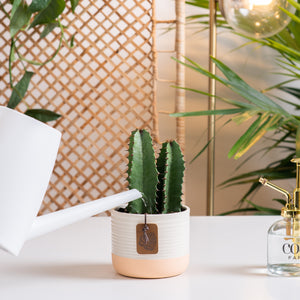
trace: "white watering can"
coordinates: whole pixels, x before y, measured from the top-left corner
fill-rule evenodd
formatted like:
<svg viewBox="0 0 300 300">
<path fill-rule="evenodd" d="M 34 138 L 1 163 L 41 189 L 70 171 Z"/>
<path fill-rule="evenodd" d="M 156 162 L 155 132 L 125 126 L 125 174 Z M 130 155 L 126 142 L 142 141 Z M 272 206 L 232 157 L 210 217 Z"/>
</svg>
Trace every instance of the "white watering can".
<svg viewBox="0 0 300 300">
<path fill-rule="evenodd" d="M 140 192 L 136 190 L 132 190 L 82 204 L 52 213 L 37 217 L 38 212 L 46 191 L 52 172 L 55 162 L 61 138 L 61 133 L 57 130 L 30 117 L 8 108 L 0 106 L 0 248 L 14 255 L 18 255 L 23 245 L 26 240 L 43 234 L 123 204 L 142 197 Z"/>
</svg>

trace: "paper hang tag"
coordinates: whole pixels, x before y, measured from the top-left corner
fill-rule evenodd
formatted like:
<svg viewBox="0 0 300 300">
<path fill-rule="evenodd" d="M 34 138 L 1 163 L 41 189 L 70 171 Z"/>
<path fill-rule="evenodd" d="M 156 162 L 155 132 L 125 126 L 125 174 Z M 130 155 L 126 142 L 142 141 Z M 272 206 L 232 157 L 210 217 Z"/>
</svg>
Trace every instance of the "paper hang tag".
<svg viewBox="0 0 300 300">
<path fill-rule="evenodd" d="M 156 224 L 150 224 L 144 223 L 142 224 L 137 224 L 136 229 L 136 235 L 137 253 L 140 254 L 157 254 L 158 252 L 158 228 Z"/>
</svg>

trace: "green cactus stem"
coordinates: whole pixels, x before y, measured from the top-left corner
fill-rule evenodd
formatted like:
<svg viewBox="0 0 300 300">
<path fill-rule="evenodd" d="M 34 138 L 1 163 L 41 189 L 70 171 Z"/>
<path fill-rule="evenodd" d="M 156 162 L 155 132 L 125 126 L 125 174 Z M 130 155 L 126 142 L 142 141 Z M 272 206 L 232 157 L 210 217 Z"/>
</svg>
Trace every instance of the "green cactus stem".
<svg viewBox="0 0 300 300">
<path fill-rule="evenodd" d="M 180 147 L 177 142 L 173 141 L 163 143 L 159 156 L 157 160 L 157 168 L 159 173 L 158 177 L 159 179 L 157 195 L 157 207 L 159 213 L 168 213 L 177 212 L 181 211 L 182 191 L 183 178 L 185 169 L 183 157 Z"/>
<path fill-rule="evenodd" d="M 129 189 L 138 189 L 143 195 L 143 199 L 138 199 L 129 203 L 125 210 L 131 213 L 147 213 L 151 214 L 156 213 L 156 192 L 158 180 L 158 175 L 155 162 L 155 155 L 150 134 L 145 130 L 137 130 L 132 132 L 130 138 L 129 147 L 128 177 Z"/>
</svg>

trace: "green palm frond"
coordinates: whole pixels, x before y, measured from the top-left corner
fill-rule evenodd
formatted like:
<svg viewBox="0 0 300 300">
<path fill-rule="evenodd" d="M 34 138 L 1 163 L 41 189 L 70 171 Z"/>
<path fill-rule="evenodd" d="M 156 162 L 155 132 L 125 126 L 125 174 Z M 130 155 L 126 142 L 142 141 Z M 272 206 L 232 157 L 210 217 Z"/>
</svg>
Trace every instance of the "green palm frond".
<svg viewBox="0 0 300 300">
<path fill-rule="evenodd" d="M 228 157 L 233 157 L 237 159 L 243 155 L 259 141 L 267 132 L 271 131 L 282 130 L 282 126 L 288 122 L 296 129 L 300 125 L 300 121 L 268 96 L 254 89 L 232 70 L 222 62 L 214 58 L 212 58 L 218 69 L 223 73 L 224 77 L 212 74 L 195 62 L 189 59 L 186 59 L 187 62 L 179 62 L 187 67 L 195 71 L 208 77 L 213 78 L 237 94 L 243 97 L 244 101 L 245 102 L 220 98 L 221 100 L 234 106 L 234 108 L 218 110 L 188 112 L 172 114 L 172 116 L 179 117 L 185 117 L 211 115 L 235 115 L 230 119 L 238 124 L 244 123 L 250 119 L 255 119 L 245 132 L 233 146 L 229 152 Z M 199 92 L 194 89 L 189 89 L 190 91 Z"/>
<path fill-rule="evenodd" d="M 288 0 L 296 9 L 296 13 L 292 14 L 284 10 L 291 18 L 289 25 L 279 33 L 269 38 L 261 39 L 250 38 L 242 34 L 233 31 L 218 12 L 217 19 L 217 26 L 228 29 L 235 34 L 248 40 L 242 46 L 255 43 L 260 46 L 270 48 L 278 54 L 276 60 L 279 70 L 275 73 L 285 77 L 280 82 L 262 91 L 254 89 L 232 70 L 219 60 L 212 58 L 221 75 L 214 75 L 188 58 L 185 62 L 180 62 L 188 68 L 200 74 L 213 79 L 239 96 L 239 100 L 233 99 L 226 99 L 219 96 L 213 96 L 217 100 L 230 105 L 227 109 L 212 111 L 187 112 L 173 115 L 178 117 L 212 115 L 225 116 L 229 117 L 228 123 L 233 122 L 238 125 L 243 124 L 250 124 L 234 144 L 228 153 L 228 157 L 240 158 L 262 139 L 267 140 L 267 147 L 260 147 L 240 164 L 239 168 L 258 154 L 265 155 L 275 149 L 280 150 L 284 157 L 272 162 L 264 168 L 235 176 L 224 181 L 220 186 L 225 187 L 236 185 L 251 184 L 240 201 L 239 208 L 227 213 L 248 212 L 256 212 L 260 214 L 279 214 L 279 210 L 258 205 L 248 200 L 261 187 L 257 180 L 261 175 L 271 180 L 295 178 L 295 167 L 290 161 L 295 155 L 300 157 L 300 118 L 297 114 L 300 108 L 298 101 L 300 97 L 300 88 L 294 85 L 300 78 L 300 4 L 295 0 Z M 204 10 L 209 8 L 209 0 L 192 0 L 186 3 L 203 8 L 203 14 L 191 16 L 188 18 L 203 25 L 207 29 L 207 15 Z M 189 91 L 204 95 L 208 93 L 187 88 Z M 285 93 L 289 98 L 284 97 L 273 91 L 277 90 Z M 282 200 L 276 199 L 277 203 L 284 204 Z M 274 95 L 266 94 L 271 90 Z M 200 153 L 204 152 L 203 148 Z"/>
</svg>

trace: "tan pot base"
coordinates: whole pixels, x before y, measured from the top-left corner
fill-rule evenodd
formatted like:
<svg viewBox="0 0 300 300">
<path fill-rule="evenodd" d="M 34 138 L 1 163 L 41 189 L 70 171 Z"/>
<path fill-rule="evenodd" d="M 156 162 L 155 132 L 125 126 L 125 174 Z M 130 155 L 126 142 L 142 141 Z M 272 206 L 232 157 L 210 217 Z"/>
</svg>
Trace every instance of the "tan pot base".
<svg viewBox="0 0 300 300">
<path fill-rule="evenodd" d="M 177 258 L 163 259 L 152 260 L 150 259 L 135 259 L 122 257 L 112 254 L 112 261 L 114 269 L 120 274 L 126 276 L 140 278 L 159 278 L 170 277 L 178 275 L 184 272 L 188 266 L 189 260 L 189 255 Z"/>
</svg>

